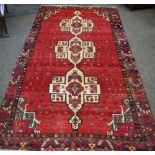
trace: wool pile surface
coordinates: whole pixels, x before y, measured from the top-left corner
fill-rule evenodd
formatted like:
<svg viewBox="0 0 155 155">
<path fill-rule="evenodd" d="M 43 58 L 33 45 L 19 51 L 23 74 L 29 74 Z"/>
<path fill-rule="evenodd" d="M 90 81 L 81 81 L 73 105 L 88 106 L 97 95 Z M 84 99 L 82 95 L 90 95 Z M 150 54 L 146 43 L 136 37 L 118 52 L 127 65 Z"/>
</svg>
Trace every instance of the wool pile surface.
<svg viewBox="0 0 155 155">
<path fill-rule="evenodd" d="M 15 66 L 13 70 L 5 96 L 0 111 L 0 149 L 21 150 L 154 150 L 155 141 L 153 139 L 153 130 L 154 120 L 137 67 L 126 37 L 123 28 L 117 8 L 89 7 L 59 6 L 42 6 L 39 10 L 30 32 Z"/>
</svg>

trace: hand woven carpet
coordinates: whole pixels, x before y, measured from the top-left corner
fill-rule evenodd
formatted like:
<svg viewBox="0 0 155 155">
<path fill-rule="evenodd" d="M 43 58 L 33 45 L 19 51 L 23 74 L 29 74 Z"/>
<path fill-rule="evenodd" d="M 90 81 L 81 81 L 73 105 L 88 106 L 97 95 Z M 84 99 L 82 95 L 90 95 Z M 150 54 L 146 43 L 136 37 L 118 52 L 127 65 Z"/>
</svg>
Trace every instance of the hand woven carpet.
<svg viewBox="0 0 155 155">
<path fill-rule="evenodd" d="M 42 6 L 39 11 L 21 53 L 13 70 L 5 96 L 0 111 L 0 149 L 21 150 L 154 150 L 153 129 L 154 118 L 149 106 L 142 82 L 137 69 L 134 58 L 132 54 L 120 20 L 119 14 L 117 8 L 56 6 Z"/>
</svg>

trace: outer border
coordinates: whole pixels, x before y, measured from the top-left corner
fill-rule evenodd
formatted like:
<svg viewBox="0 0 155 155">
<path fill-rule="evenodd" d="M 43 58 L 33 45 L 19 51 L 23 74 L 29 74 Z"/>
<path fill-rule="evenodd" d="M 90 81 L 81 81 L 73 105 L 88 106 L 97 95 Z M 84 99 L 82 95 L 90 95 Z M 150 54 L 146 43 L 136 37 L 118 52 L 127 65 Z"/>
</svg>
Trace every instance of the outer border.
<svg viewBox="0 0 155 155">
<path fill-rule="evenodd" d="M 1 116 L 1 115 L 9 117 L 5 120 L 3 119 L 1 123 L 0 130 L 1 128 L 0 133 L 4 131 L 4 129 L 11 125 L 14 118 L 18 100 L 20 93 L 21 88 L 26 71 L 29 61 L 30 60 L 33 53 L 33 50 L 35 46 L 39 32 L 41 28 L 41 24 L 45 15 L 44 13 L 44 9 L 40 8 L 38 12 L 32 27 L 30 31 L 20 54 L 11 75 L 4 99 L 1 105 L 0 112 L 0 118 Z M 9 123 L 3 123 L 7 121 Z"/>
<path fill-rule="evenodd" d="M 15 149 L 38 150 L 48 150 L 46 149 L 55 150 L 118 150 L 128 150 L 132 149 L 143 150 L 153 150 L 153 125 L 153 116 L 151 112 L 142 82 L 135 64 L 135 59 L 134 59 L 130 49 L 129 44 L 123 30 L 123 27 L 119 15 L 118 10 L 115 8 L 91 7 L 62 6 L 42 6 L 39 11 L 24 45 L 23 49 L 18 59 L 9 82 L 5 97 L 0 110 L 0 124 L 1 122 L 0 131 L 0 149 Z M 64 9 L 72 8 L 79 9 L 106 9 L 108 10 L 116 48 L 122 69 L 127 88 L 127 92 L 131 101 L 136 101 L 131 105 L 134 116 L 138 120 L 135 120 L 136 124 L 141 131 L 138 131 L 140 137 L 138 142 L 134 140 L 130 141 L 118 141 L 111 139 L 107 139 L 107 137 L 101 137 L 90 135 L 86 136 L 80 135 L 79 134 L 77 139 L 77 134 L 71 136 L 66 139 L 64 134 L 60 139 L 58 135 L 53 136 L 47 135 L 36 135 L 20 134 L 12 133 L 10 129 L 15 113 L 22 83 L 26 70 L 29 61 L 32 55 L 39 32 L 41 28 L 41 24 L 44 19 L 47 15 L 46 10 L 48 13 L 48 8 L 59 9 L 63 8 Z M 134 103 L 140 103 L 140 108 L 137 106 L 139 105 Z M 132 78 L 132 82 L 128 81 Z M 139 110 L 142 109 L 142 111 Z"/>
<path fill-rule="evenodd" d="M 133 55 L 128 41 L 124 31 L 120 16 L 117 8 L 112 10 L 109 14 L 112 29 L 113 33 L 116 49 L 122 70 L 127 89 L 128 96 L 129 98 L 133 103 L 130 105 L 131 111 L 135 119 L 134 121 L 136 126 L 140 129 L 142 138 L 142 142 L 143 140 L 146 148 L 148 146 L 147 142 L 151 144 L 155 143 L 154 134 L 153 128 L 155 127 L 155 123 L 152 111 L 151 110 L 146 94 L 143 83 L 138 70 L 135 59 Z"/>
</svg>

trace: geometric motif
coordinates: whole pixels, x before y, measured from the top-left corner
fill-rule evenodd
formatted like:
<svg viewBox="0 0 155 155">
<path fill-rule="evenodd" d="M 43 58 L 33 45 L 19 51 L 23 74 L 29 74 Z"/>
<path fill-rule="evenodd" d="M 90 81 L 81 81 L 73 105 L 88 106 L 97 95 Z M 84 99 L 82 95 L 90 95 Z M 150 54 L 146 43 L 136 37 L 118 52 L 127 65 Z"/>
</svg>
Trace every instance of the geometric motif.
<svg viewBox="0 0 155 155">
<path fill-rule="evenodd" d="M 122 110 L 121 115 L 120 113 L 118 114 L 112 114 L 112 121 L 109 123 L 106 124 L 110 126 L 114 129 L 113 130 L 117 131 L 118 129 L 119 124 L 124 123 L 129 123 L 133 122 L 133 118 L 131 114 L 130 107 L 130 103 L 129 99 L 126 98 L 122 100 L 123 104 L 129 107 L 128 108 L 128 109 L 124 111 L 122 104 L 121 106 L 120 106 Z"/>
<path fill-rule="evenodd" d="M 26 99 L 21 97 L 20 97 L 18 101 L 18 106 L 16 112 L 15 119 L 18 120 L 27 120 L 29 123 L 29 128 L 35 128 L 36 124 L 40 123 L 35 117 L 35 112 L 28 112 L 26 108 L 28 104 L 25 105 L 24 110 L 21 106 L 24 102 L 25 104 Z"/>
<path fill-rule="evenodd" d="M 11 150 L 80 150 L 86 151 L 91 150 L 140 150 L 155 150 L 154 131 L 154 118 L 150 108 L 141 78 L 137 69 L 136 64 L 123 29 L 117 8 L 87 7 L 65 7 L 52 6 L 48 7 L 43 6 L 40 9 L 27 39 L 25 43 L 19 58 L 11 76 L 4 100 L 0 108 L 0 149 Z M 57 45 L 58 41 L 68 41 L 68 48 L 70 39 L 76 37 L 80 38 L 82 42 L 86 41 L 93 41 L 96 51 L 93 59 L 83 57 L 78 64 L 73 64 L 67 59 L 54 58 L 56 54 L 53 47 Z M 94 24 L 93 32 L 88 31 L 84 34 L 75 36 L 69 32 L 58 31 L 62 19 L 71 18 L 75 10 L 80 11 L 83 19 L 87 18 L 92 20 Z M 101 93 L 97 93 L 99 102 L 92 100 L 88 101 L 87 96 L 83 98 L 82 102 L 77 102 L 71 98 L 82 94 L 86 96 L 90 93 L 85 93 L 85 85 L 90 84 L 98 85 Z M 57 88 L 56 92 L 49 94 L 49 84 L 54 85 L 60 84 L 65 86 L 65 96 L 62 103 L 51 98 L 52 94 L 64 94 Z M 82 108 L 77 111 L 74 116 L 74 105 L 79 104 Z M 70 105 L 73 110 L 69 108 L 66 95 L 71 94 L 70 101 Z M 79 52 L 79 46 L 71 50 Z M 72 25 L 78 28 L 80 24 L 78 23 Z M 74 130 L 78 123 L 78 131 Z M 91 96 L 96 95 L 91 91 Z M 66 81 L 70 81 L 66 86 Z M 40 123 L 37 125 L 37 119 Z"/>
<path fill-rule="evenodd" d="M 68 31 L 72 33 L 72 34 L 76 36 L 82 33 L 82 32 L 91 31 L 92 31 L 93 27 L 93 25 L 92 20 L 88 19 L 84 19 L 78 15 L 82 14 L 79 12 L 81 11 L 76 11 L 74 12 L 75 16 L 73 18 L 69 19 L 63 19 L 60 24 L 60 30 L 63 31 Z"/>
<path fill-rule="evenodd" d="M 93 42 L 91 41 L 84 41 L 80 39 L 80 38 L 76 36 L 80 34 L 83 32 L 88 31 L 92 31 L 93 27 L 93 24 L 91 20 L 87 19 L 84 19 L 78 15 L 82 14 L 78 11 L 74 11 L 75 16 L 70 19 L 63 19 L 60 23 L 60 30 L 63 31 L 68 31 L 70 32 L 75 36 L 68 41 L 58 41 L 57 45 L 55 47 L 56 58 L 59 59 L 68 59 L 74 66 L 72 69 L 67 72 L 65 76 L 53 76 L 52 81 L 49 88 L 49 92 L 51 95 L 51 101 L 54 102 L 63 102 L 67 103 L 69 109 L 71 109 L 73 113 L 73 116 L 69 119 L 69 123 L 70 123 L 73 130 L 77 130 L 82 122 L 82 119 L 77 115 L 78 111 L 82 108 L 84 103 L 98 103 L 99 101 L 99 96 L 101 92 L 100 87 L 98 83 L 97 78 L 96 76 L 85 76 L 83 72 L 79 69 L 78 69 L 76 65 L 80 63 L 84 58 L 94 58 L 96 50 Z"/>
<path fill-rule="evenodd" d="M 55 48 L 56 58 L 61 59 L 68 59 L 71 63 L 76 64 L 80 63 L 83 59 L 84 58 L 94 58 L 95 56 L 95 47 L 93 42 L 91 41 L 83 41 L 79 38 L 77 37 L 72 38 L 71 40 L 67 41 L 58 41 L 57 46 L 55 46 Z"/>
<path fill-rule="evenodd" d="M 72 124 L 72 128 L 74 129 L 78 129 L 79 125 L 80 123 L 81 125 L 81 118 L 77 116 L 77 112 L 81 109 L 84 103 L 95 103 L 99 102 L 100 89 L 100 85 L 98 84 L 97 83 L 97 77 L 93 76 L 88 77 L 84 76 L 83 72 L 81 71 L 77 68 L 74 68 L 67 72 L 66 76 L 55 76 L 52 78 L 52 82 L 50 85 L 49 93 L 51 94 L 51 101 L 54 102 L 66 102 L 68 106 L 68 108 L 70 108 L 74 114 L 74 116 L 68 121 Z"/>
</svg>

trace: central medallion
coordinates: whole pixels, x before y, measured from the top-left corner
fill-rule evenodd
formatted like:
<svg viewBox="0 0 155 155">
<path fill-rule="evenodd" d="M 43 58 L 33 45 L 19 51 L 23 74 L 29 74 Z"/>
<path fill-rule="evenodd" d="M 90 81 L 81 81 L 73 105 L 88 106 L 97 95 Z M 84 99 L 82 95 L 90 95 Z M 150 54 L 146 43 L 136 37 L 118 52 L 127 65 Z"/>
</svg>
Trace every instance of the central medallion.
<svg viewBox="0 0 155 155">
<path fill-rule="evenodd" d="M 74 115 L 73 116 L 69 121 L 72 125 L 73 130 L 74 129 L 78 129 L 80 124 L 81 124 L 81 119 L 78 115 L 78 111 L 82 108 L 84 103 L 98 103 L 99 101 L 100 90 L 100 86 L 97 81 L 97 77 L 95 76 L 85 76 L 83 72 L 77 68 L 74 68 L 67 72 L 68 73 L 64 76 L 54 76 L 50 85 L 49 93 L 51 94 L 51 98 L 52 102 L 58 102 L 63 103 L 61 102 L 67 103 L 69 109 L 71 109 Z"/>
<path fill-rule="evenodd" d="M 84 89 L 81 85 L 80 83 L 74 82 L 72 83 L 71 83 L 67 86 L 66 90 L 72 94 L 73 96 L 77 96 L 78 94 L 84 90 Z"/>
<path fill-rule="evenodd" d="M 61 31 L 69 31 L 75 36 L 68 41 L 58 41 L 57 45 L 55 47 L 56 58 L 59 59 L 68 59 L 74 66 L 73 68 L 66 73 L 66 75 L 62 76 L 53 76 L 52 81 L 50 84 L 49 92 L 51 95 L 51 100 L 52 102 L 63 103 L 61 102 L 67 103 L 68 108 L 73 112 L 73 116 L 69 119 L 69 123 L 70 123 L 73 130 L 77 130 L 82 122 L 82 117 L 81 119 L 78 115 L 78 111 L 82 108 L 84 103 L 97 103 L 99 102 L 100 90 L 100 86 L 98 83 L 97 77 L 95 76 L 85 76 L 85 75 L 76 65 L 80 63 L 82 60 L 87 58 L 91 59 L 95 57 L 95 54 L 96 50 L 93 41 L 84 41 L 80 39 L 80 38 L 76 36 L 86 31 L 92 31 L 93 27 L 93 24 L 91 20 L 87 19 L 84 19 L 78 15 L 82 14 L 78 11 L 74 11 L 75 16 L 70 19 L 63 19 L 60 24 L 60 27 Z"/>
<path fill-rule="evenodd" d="M 79 20 L 79 22 L 77 21 L 75 22 L 71 25 L 71 26 L 75 28 L 81 28 L 83 26 L 80 22 Z"/>
<path fill-rule="evenodd" d="M 95 52 L 96 50 L 93 42 L 91 41 L 84 41 L 82 40 L 78 37 L 73 37 L 71 40 L 67 41 L 58 41 L 57 45 L 55 47 L 56 58 L 61 59 L 68 59 L 71 63 L 76 65 L 77 64 L 81 62 L 84 58 L 89 58 L 91 59 L 95 57 Z"/>
<path fill-rule="evenodd" d="M 92 20 L 88 19 L 84 19 L 79 15 L 82 14 L 78 11 L 76 11 L 74 12 L 75 16 L 70 19 L 63 19 L 60 24 L 60 27 L 61 31 L 70 31 L 72 34 L 76 36 L 86 31 L 92 31 L 93 27 L 93 25 Z"/>
</svg>

